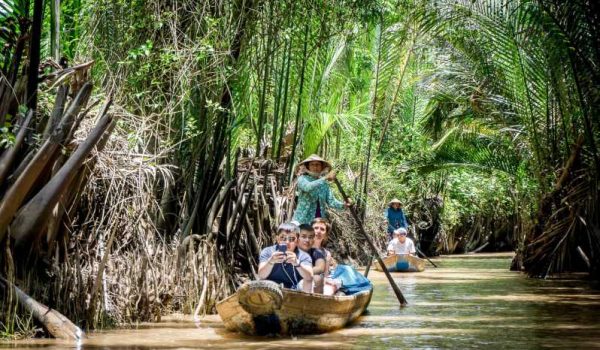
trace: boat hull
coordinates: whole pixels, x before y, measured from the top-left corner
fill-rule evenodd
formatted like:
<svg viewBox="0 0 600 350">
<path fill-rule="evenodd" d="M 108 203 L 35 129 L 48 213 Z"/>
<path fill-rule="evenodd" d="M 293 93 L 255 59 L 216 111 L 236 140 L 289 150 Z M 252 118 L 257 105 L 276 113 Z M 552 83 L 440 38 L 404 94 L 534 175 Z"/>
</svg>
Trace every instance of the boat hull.
<svg viewBox="0 0 600 350">
<path fill-rule="evenodd" d="M 425 270 L 425 260 L 414 256 L 406 255 L 392 255 L 387 257 L 383 258 L 384 263 L 389 272 L 421 272 Z M 375 270 L 379 271 L 383 271 L 381 267 L 377 261 L 375 261 L 374 266 Z"/>
<path fill-rule="evenodd" d="M 228 330 L 241 332 L 250 335 L 282 335 L 315 334 L 328 332 L 342 328 L 356 320 L 368 306 L 372 295 L 372 289 L 349 296 L 328 296 L 292 290 L 282 289 L 283 300 L 280 308 L 267 315 L 258 315 L 247 312 L 239 301 L 237 292 L 216 304 L 217 311 Z"/>
</svg>

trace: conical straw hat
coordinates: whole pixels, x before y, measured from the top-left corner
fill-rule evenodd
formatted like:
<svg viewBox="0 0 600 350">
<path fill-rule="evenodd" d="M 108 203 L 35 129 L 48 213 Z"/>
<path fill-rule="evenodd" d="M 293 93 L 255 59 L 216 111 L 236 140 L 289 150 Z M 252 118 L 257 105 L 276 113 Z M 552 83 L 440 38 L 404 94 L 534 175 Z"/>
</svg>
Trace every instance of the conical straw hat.
<svg viewBox="0 0 600 350">
<path fill-rule="evenodd" d="M 389 204 L 390 206 L 395 203 L 402 204 L 402 203 L 399 199 L 395 198 L 393 199 L 389 202 Z"/>
<path fill-rule="evenodd" d="M 323 168 L 327 168 L 327 167 L 331 168 L 331 164 L 319 156 L 315 154 L 313 154 L 298 164 L 298 166 L 305 165 L 306 165 L 310 162 L 315 161 L 319 161 L 323 163 Z"/>
</svg>

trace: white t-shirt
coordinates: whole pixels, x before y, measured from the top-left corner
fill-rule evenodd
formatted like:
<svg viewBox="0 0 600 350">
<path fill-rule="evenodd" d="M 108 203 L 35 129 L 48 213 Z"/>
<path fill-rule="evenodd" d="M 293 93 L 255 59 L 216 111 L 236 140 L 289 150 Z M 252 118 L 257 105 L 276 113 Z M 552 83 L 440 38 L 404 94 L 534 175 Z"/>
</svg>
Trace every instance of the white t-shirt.
<svg viewBox="0 0 600 350">
<path fill-rule="evenodd" d="M 397 254 L 415 254 L 416 251 L 414 243 L 411 239 L 407 237 L 404 243 L 400 243 L 398 239 L 399 238 L 394 238 L 393 240 L 389 242 L 387 249 L 389 251 L 394 251 L 396 255 Z"/>
</svg>

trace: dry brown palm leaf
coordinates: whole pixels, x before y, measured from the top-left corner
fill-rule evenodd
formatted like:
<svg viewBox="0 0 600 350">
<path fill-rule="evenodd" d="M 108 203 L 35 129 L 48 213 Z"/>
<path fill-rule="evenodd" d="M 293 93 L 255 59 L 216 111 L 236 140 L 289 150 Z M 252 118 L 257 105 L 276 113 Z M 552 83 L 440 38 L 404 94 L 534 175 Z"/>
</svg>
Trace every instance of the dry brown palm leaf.
<svg viewBox="0 0 600 350">
<path fill-rule="evenodd" d="M 100 111 L 98 124 L 90 133 L 89 137 L 82 143 L 50 181 L 25 205 L 20 209 L 11 225 L 11 236 L 14 237 L 17 243 L 21 243 L 34 234 L 40 231 L 40 227 L 45 227 L 45 223 L 47 223 L 52 210 L 59 200 L 61 196 L 77 174 L 84 161 L 102 137 L 104 133 L 114 121 L 111 116 L 107 114 L 111 101 L 110 99 Z"/>
<path fill-rule="evenodd" d="M 18 151 L 22 145 L 24 141 L 28 128 L 34 113 L 31 109 L 28 113 L 26 118 L 20 127 L 14 143 L 11 147 L 1 154 L 0 159 L 0 186 L 2 186 L 4 182 L 8 175 L 9 170 L 12 166 Z"/>
</svg>

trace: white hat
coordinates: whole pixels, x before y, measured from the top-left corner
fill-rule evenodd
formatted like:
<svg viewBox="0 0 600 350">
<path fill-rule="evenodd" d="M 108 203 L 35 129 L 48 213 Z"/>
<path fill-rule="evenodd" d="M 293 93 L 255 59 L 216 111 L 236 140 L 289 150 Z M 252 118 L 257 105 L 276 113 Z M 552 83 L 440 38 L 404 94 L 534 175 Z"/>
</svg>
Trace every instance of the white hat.
<svg viewBox="0 0 600 350">
<path fill-rule="evenodd" d="M 393 231 L 394 235 L 407 235 L 407 230 L 404 228 L 402 227 L 397 229 Z"/>
</svg>

